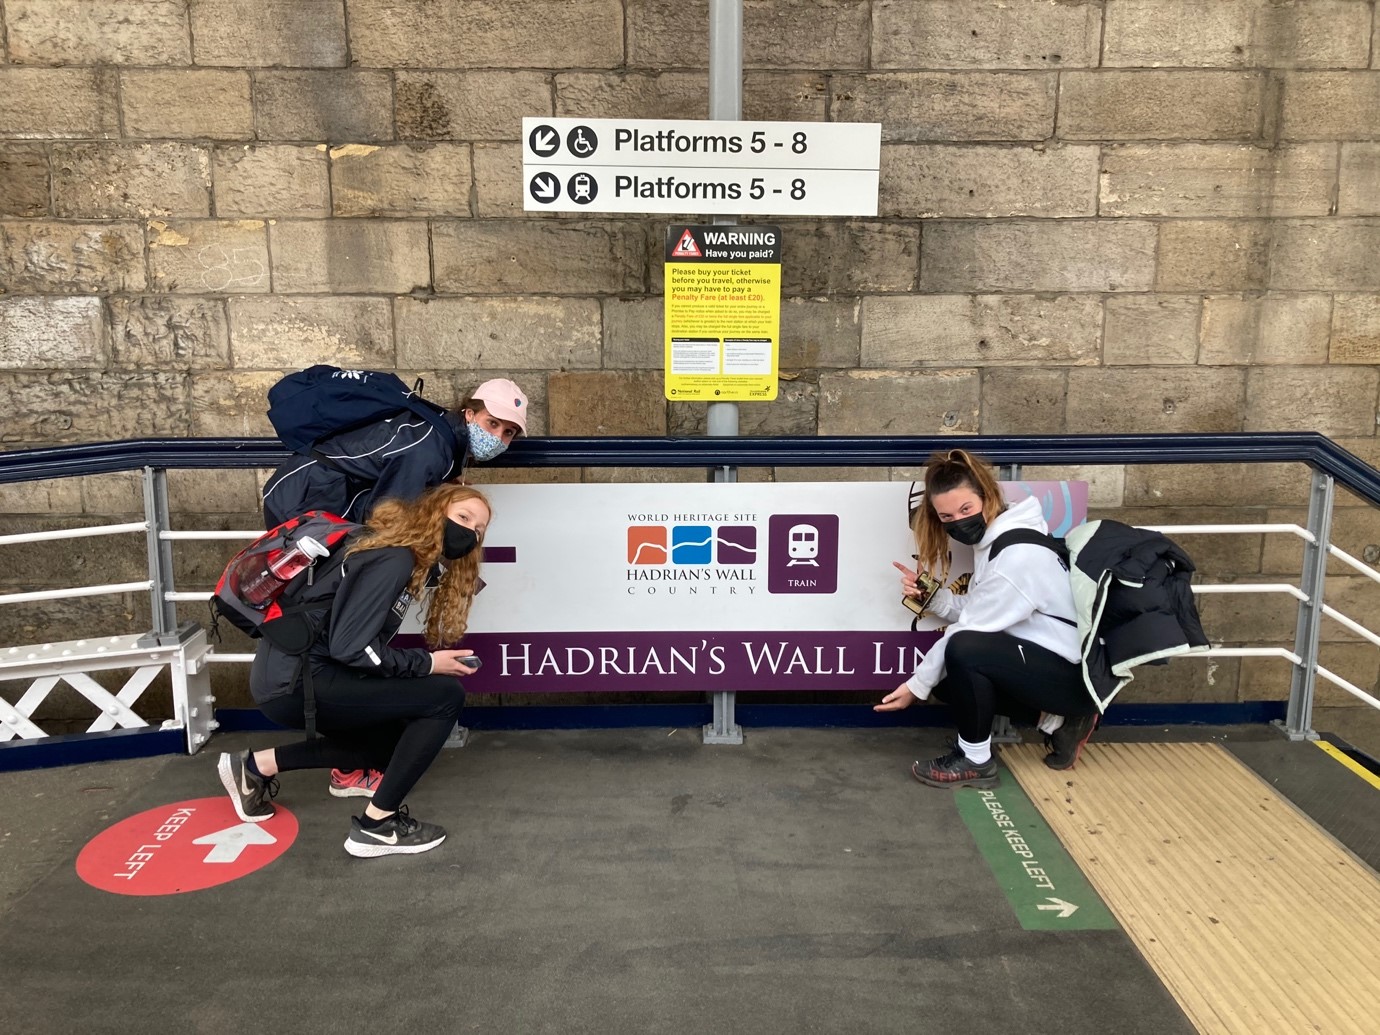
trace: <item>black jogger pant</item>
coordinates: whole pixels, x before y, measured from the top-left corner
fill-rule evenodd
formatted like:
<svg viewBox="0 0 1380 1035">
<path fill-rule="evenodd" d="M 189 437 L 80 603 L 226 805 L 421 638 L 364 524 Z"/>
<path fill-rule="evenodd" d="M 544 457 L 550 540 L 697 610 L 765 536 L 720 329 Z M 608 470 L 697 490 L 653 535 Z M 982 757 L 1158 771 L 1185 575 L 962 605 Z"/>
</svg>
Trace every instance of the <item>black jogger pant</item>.
<svg viewBox="0 0 1380 1035">
<path fill-rule="evenodd" d="M 1097 709 L 1083 682 L 1079 665 L 1039 645 L 1018 639 L 1006 632 L 981 632 L 961 631 L 950 637 L 945 646 L 945 676 L 932 692 L 953 711 L 961 739 L 975 743 L 989 738 L 995 714 L 1004 714 L 1018 722 L 1033 725 L 1041 711 L 1068 716 L 1086 715 Z"/>
<path fill-rule="evenodd" d="M 319 737 L 276 748 L 277 767 L 283 771 L 326 768 L 383 770 L 385 774 L 371 801 L 382 811 L 395 811 L 436 757 L 456 723 L 466 694 L 456 676 L 383 677 L 353 668 L 332 665 L 313 675 Z M 288 728 L 305 729 L 304 700 L 300 687 L 291 695 L 274 698 L 260 704 L 261 711 L 271 720 Z"/>
</svg>

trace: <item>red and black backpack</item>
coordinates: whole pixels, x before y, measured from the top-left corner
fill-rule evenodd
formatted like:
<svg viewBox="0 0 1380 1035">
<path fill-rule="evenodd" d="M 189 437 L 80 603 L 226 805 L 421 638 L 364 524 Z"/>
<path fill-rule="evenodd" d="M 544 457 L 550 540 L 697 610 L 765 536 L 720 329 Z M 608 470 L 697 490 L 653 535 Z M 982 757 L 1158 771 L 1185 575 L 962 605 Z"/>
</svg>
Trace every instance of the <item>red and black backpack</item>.
<svg viewBox="0 0 1380 1035">
<path fill-rule="evenodd" d="M 264 638 L 286 653 L 298 657 L 298 670 L 303 676 L 305 729 L 309 737 L 316 737 L 315 720 L 316 710 L 311 673 L 306 654 L 324 630 L 329 612 L 344 573 L 344 561 L 349 538 L 363 527 L 325 511 L 313 510 L 277 525 L 235 555 L 225 568 L 211 600 L 213 634 L 219 617 L 224 617 L 252 638 Z M 309 537 L 326 548 L 328 556 L 320 557 L 285 583 L 274 586 L 268 598 L 257 606 L 247 601 L 241 591 L 243 581 L 261 574 L 276 560 L 291 551 L 302 537 Z"/>
<path fill-rule="evenodd" d="M 222 616 L 252 638 L 265 638 L 288 654 L 304 654 L 317 639 L 340 582 L 345 549 L 350 537 L 363 526 L 324 511 L 309 511 L 274 527 L 236 554 L 227 565 L 218 582 L 212 600 L 213 624 Z M 302 537 L 309 537 L 326 548 L 329 556 L 321 557 L 287 582 L 275 585 L 268 599 L 256 607 L 241 594 L 242 585 L 294 548 Z"/>
</svg>

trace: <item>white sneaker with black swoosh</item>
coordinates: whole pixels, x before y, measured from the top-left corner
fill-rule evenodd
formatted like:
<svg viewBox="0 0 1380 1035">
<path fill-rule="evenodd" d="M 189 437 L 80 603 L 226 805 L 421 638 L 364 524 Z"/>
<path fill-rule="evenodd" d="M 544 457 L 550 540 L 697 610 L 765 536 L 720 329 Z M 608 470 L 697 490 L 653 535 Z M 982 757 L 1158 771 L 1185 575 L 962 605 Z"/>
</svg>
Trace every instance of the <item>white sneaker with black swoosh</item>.
<svg viewBox="0 0 1380 1035">
<path fill-rule="evenodd" d="M 441 826 L 412 819 L 406 805 L 402 805 L 399 810 L 376 827 L 366 828 L 361 825 L 359 817 L 352 817 L 350 834 L 344 844 L 345 849 L 350 855 L 361 858 L 371 858 L 395 854 L 418 854 L 436 847 L 444 841 L 447 835 Z"/>
</svg>

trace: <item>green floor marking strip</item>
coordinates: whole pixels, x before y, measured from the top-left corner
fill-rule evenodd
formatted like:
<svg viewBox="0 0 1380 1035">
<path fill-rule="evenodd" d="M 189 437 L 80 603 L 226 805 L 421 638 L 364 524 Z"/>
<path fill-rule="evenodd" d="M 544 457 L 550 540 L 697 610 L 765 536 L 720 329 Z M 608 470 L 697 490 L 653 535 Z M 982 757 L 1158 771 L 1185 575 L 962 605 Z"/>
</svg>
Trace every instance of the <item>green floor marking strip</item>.
<svg viewBox="0 0 1380 1035">
<path fill-rule="evenodd" d="M 1119 925 L 1023 790 L 1008 773 L 1001 786 L 993 791 L 965 788 L 955 791 L 959 812 L 1008 899 L 1023 930 L 1116 930 Z"/>
</svg>

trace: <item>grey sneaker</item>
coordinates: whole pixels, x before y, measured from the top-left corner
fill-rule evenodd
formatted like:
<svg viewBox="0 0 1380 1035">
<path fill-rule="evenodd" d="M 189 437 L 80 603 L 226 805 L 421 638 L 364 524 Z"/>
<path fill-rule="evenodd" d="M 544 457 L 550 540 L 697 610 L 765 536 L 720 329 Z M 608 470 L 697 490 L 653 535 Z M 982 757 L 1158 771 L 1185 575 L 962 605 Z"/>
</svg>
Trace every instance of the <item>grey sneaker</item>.
<svg viewBox="0 0 1380 1035">
<path fill-rule="evenodd" d="M 1053 770 L 1070 770 L 1076 765 L 1082 749 L 1100 723 L 1100 713 L 1094 712 L 1083 716 L 1066 717 L 1062 725 L 1051 734 L 1046 735 L 1045 741 L 1050 750 L 1044 760 L 1045 764 Z"/>
<path fill-rule="evenodd" d="M 956 744 L 948 754 L 925 762 L 917 761 L 912 766 L 912 776 L 926 785 L 944 788 L 967 786 L 979 788 L 992 788 L 1000 784 L 995 757 L 982 764 L 971 761 Z"/>
<path fill-rule="evenodd" d="M 417 854 L 428 851 L 440 845 L 448 835 L 441 826 L 412 819 L 405 804 L 378 827 L 367 829 L 362 826 L 358 817 L 352 817 L 350 834 L 344 844 L 347 853 L 357 858 L 371 858 L 395 854 Z"/>
<path fill-rule="evenodd" d="M 264 822 L 276 813 L 270 799 L 277 796 L 279 785 L 276 778 L 265 779 L 250 773 L 245 764 L 249 751 L 233 755 L 224 752 L 219 756 L 218 769 L 221 781 L 229 796 L 239 817 L 246 822 Z"/>
</svg>

